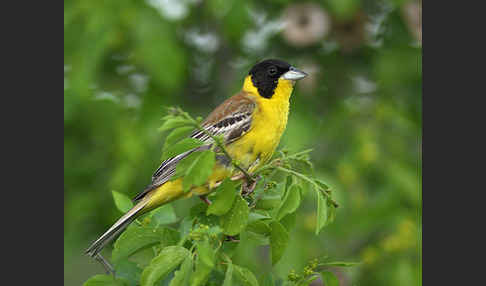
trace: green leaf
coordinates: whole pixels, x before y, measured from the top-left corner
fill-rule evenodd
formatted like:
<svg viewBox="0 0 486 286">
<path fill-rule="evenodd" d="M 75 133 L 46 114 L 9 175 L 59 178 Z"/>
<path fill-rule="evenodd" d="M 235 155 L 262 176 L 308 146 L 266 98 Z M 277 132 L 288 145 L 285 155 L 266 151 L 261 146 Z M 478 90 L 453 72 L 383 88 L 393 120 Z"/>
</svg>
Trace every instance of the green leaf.
<svg viewBox="0 0 486 286">
<path fill-rule="evenodd" d="M 284 217 L 284 218 L 280 220 L 280 222 L 288 232 L 295 226 L 296 218 L 296 212 L 289 214 Z"/>
<path fill-rule="evenodd" d="M 254 211 L 249 214 L 249 218 L 248 222 L 249 224 L 254 222 L 257 221 L 271 219 L 271 217 L 263 211 L 258 212 L 258 210 L 257 210 L 255 211 Z"/>
<path fill-rule="evenodd" d="M 126 258 L 138 251 L 143 249 L 160 243 L 167 234 L 167 230 L 164 228 L 159 228 L 155 229 L 149 226 L 140 226 L 132 224 L 124 231 L 116 241 L 114 245 L 114 249 L 112 255 L 112 259 L 115 264 L 122 259 Z"/>
<path fill-rule="evenodd" d="M 285 216 L 296 211 L 300 204 L 301 199 L 300 196 L 300 186 L 296 184 L 293 184 L 287 191 L 281 206 L 278 211 L 277 220 L 280 220 L 279 221 Z"/>
<path fill-rule="evenodd" d="M 199 186 L 205 183 L 213 171 L 213 169 L 215 162 L 215 154 L 211 150 L 201 151 L 198 157 L 194 160 L 187 170 L 184 177 L 183 182 L 183 187 L 185 193 L 190 190 L 191 186 Z"/>
<path fill-rule="evenodd" d="M 170 286 L 187 286 L 191 285 L 189 283 L 192 272 L 192 258 L 193 257 L 190 256 L 186 257 L 181 267 L 178 271 L 175 272 L 174 277 L 171 281 L 169 285 Z"/>
<path fill-rule="evenodd" d="M 209 275 L 214 267 L 214 263 L 215 253 L 207 241 L 197 242 L 197 253 L 198 255 L 196 261 L 196 269 L 191 278 L 191 286 L 204 285 L 209 277 Z"/>
<path fill-rule="evenodd" d="M 227 177 L 222 183 L 214 192 L 216 194 L 212 198 L 212 203 L 207 209 L 206 214 L 208 215 L 212 214 L 220 216 L 226 214 L 230 210 L 237 195 L 237 191 L 235 190 L 236 182 L 232 181 Z"/>
<path fill-rule="evenodd" d="M 301 193 L 301 197 L 305 197 L 309 192 L 314 190 L 315 186 L 310 182 L 301 179 L 299 182 L 300 183 L 302 192 Z"/>
<path fill-rule="evenodd" d="M 217 236 L 221 234 L 222 234 L 222 228 L 218 225 L 212 225 L 207 231 L 208 235 L 213 236 Z"/>
<path fill-rule="evenodd" d="M 181 237 L 180 232 L 174 229 L 167 227 L 163 227 L 164 232 L 161 238 L 160 244 L 161 248 L 168 247 L 166 246 L 176 245 L 178 241 L 179 241 Z"/>
<path fill-rule="evenodd" d="M 114 191 L 112 191 L 112 195 L 116 206 L 122 213 L 125 213 L 133 207 L 133 204 L 129 197 L 124 194 Z"/>
<path fill-rule="evenodd" d="M 233 265 L 230 261 L 229 263 L 228 261 L 227 268 L 225 275 L 225 278 L 223 284 L 223 286 L 232 286 L 233 269 Z"/>
<path fill-rule="evenodd" d="M 327 209 L 328 211 L 327 203 L 327 199 L 321 191 L 316 189 L 317 201 L 317 220 L 315 234 L 317 235 L 326 224 L 327 220 Z"/>
<path fill-rule="evenodd" d="M 184 125 L 188 125 L 190 122 L 187 120 L 183 118 L 174 117 L 172 118 L 168 118 L 162 125 L 162 126 L 158 128 L 158 131 L 161 132 L 172 129 L 184 126 Z M 194 129 L 193 127 L 190 128 Z"/>
<path fill-rule="evenodd" d="M 170 204 L 166 204 L 150 212 L 151 223 L 153 222 L 156 228 L 160 225 L 170 224 L 174 223 L 178 220 L 177 219 L 173 206 Z"/>
<path fill-rule="evenodd" d="M 177 163 L 176 168 L 175 174 L 171 176 L 170 180 L 172 181 L 182 177 L 184 176 L 189 168 L 198 157 L 200 153 L 201 152 L 196 151 L 188 155 Z"/>
<path fill-rule="evenodd" d="M 183 237 L 187 236 L 190 232 L 193 224 L 194 218 L 189 217 L 185 217 L 181 222 L 179 226 L 179 231 L 181 235 L 181 237 Z"/>
<path fill-rule="evenodd" d="M 201 141 L 194 138 L 185 138 L 171 146 L 167 146 L 163 153 L 162 159 L 163 161 L 167 159 L 175 156 L 195 148 L 202 146 L 205 143 Z"/>
<path fill-rule="evenodd" d="M 256 208 L 259 209 L 267 210 L 271 210 L 279 206 L 281 202 L 281 197 L 278 195 L 274 195 L 272 196 L 265 196 L 261 198 L 261 199 L 257 201 Z"/>
<path fill-rule="evenodd" d="M 280 205 L 282 201 L 282 197 L 281 195 L 283 192 L 284 184 L 286 183 L 279 183 L 276 187 L 265 191 L 261 198 L 257 201 L 256 208 L 259 209 L 268 210 L 272 210 L 276 208 Z"/>
<path fill-rule="evenodd" d="M 270 244 L 269 236 L 271 232 L 271 230 L 270 226 L 266 223 L 260 220 L 258 220 L 248 224 L 247 228 L 245 233 L 248 238 L 249 239 L 254 241 L 259 245 L 266 245 Z"/>
<path fill-rule="evenodd" d="M 259 285 L 258 281 L 253 273 L 249 270 L 241 266 L 233 265 L 236 278 L 245 286 L 257 286 Z"/>
<path fill-rule="evenodd" d="M 268 235 L 271 233 L 271 229 L 269 225 L 266 223 L 262 221 L 255 221 L 253 222 L 248 224 L 247 229 L 247 231 L 249 231 L 260 234 L 264 235 Z"/>
<path fill-rule="evenodd" d="M 194 128 L 190 126 L 185 126 L 187 127 L 180 127 L 175 129 L 168 135 L 167 136 L 164 144 L 165 148 L 174 144 L 185 137 L 189 136 L 194 129 Z"/>
<path fill-rule="evenodd" d="M 211 268 L 215 267 L 214 266 L 214 263 L 215 253 L 211 246 L 207 240 L 205 240 L 197 243 L 197 247 L 198 259 L 200 259 L 202 263 L 203 263 Z"/>
<path fill-rule="evenodd" d="M 229 235 L 235 235 L 241 232 L 247 226 L 249 213 L 249 208 L 247 202 L 239 195 L 235 200 L 231 209 L 222 219 L 222 225 L 224 234 Z"/>
<path fill-rule="evenodd" d="M 230 258 L 234 255 L 237 249 L 240 244 L 235 242 L 226 242 L 224 243 L 223 243 L 220 249 L 221 249 L 221 253 L 222 252 Z"/>
<path fill-rule="evenodd" d="M 288 233 L 282 225 L 282 224 L 277 221 L 273 221 L 270 225 L 271 229 L 270 239 L 271 247 L 272 265 L 275 265 L 282 257 L 288 242 L 289 237 Z"/>
<path fill-rule="evenodd" d="M 137 264 L 131 261 L 126 260 L 122 260 L 115 265 L 115 273 L 117 278 L 120 277 L 126 279 L 128 283 L 128 285 L 133 286 L 139 285 L 138 284 L 138 280 L 139 282 L 142 270 L 142 269 L 137 266 Z"/>
<path fill-rule="evenodd" d="M 163 249 L 150 263 L 143 271 L 140 279 L 141 286 L 152 286 L 163 278 L 177 267 L 183 260 L 192 254 L 186 249 L 182 247 L 178 246 L 168 246 Z"/>
<path fill-rule="evenodd" d="M 111 275 L 95 275 L 86 281 L 83 285 L 84 286 L 124 286 L 129 285 L 122 279 L 116 279 Z"/>
<path fill-rule="evenodd" d="M 335 275 L 331 272 L 329 271 L 324 271 L 320 273 L 324 284 L 324 286 L 339 286 L 339 281 Z"/>
<path fill-rule="evenodd" d="M 247 231 L 242 233 L 240 239 L 244 241 L 252 241 L 258 245 L 269 245 L 270 243 L 269 237 L 265 235 L 258 233 L 256 233 L 251 231 Z"/>
<path fill-rule="evenodd" d="M 209 206 L 205 203 L 204 202 L 200 202 L 191 207 L 189 211 L 189 216 L 192 218 L 194 218 L 202 214 L 205 214 L 208 207 Z"/>
<path fill-rule="evenodd" d="M 161 248 L 160 249 L 159 245 L 155 245 L 153 246 L 144 248 L 138 251 L 133 254 L 128 258 L 122 259 L 124 260 L 128 260 L 136 263 L 139 267 L 144 268 L 148 265 L 153 258 L 157 255 Z M 120 262 L 115 262 L 118 263 Z"/>
</svg>

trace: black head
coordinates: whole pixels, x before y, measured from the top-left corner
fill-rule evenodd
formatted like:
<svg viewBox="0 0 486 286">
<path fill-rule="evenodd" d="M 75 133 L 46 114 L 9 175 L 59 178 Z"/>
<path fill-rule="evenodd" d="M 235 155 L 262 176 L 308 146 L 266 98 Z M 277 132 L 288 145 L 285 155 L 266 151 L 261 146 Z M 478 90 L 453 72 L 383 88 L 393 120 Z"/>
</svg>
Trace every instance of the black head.
<svg viewBox="0 0 486 286">
<path fill-rule="evenodd" d="M 251 77 L 253 84 L 258 90 L 261 96 L 266 98 L 270 98 L 273 96 L 275 88 L 277 87 L 278 81 L 281 76 L 286 73 L 291 69 L 291 65 L 283 61 L 275 59 L 268 59 L 260 62 L 253 66 L 249 73 Z"/>
</svg>

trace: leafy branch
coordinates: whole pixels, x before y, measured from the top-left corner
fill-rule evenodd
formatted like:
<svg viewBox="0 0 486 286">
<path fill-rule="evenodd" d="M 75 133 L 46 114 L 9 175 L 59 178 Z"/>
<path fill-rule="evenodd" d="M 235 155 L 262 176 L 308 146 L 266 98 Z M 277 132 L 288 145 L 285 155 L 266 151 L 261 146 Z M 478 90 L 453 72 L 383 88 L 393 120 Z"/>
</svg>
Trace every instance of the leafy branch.
<svg viewBox="0 0 486 286">
<path fill-rule="evenodd" d="M 301 286 L 308 285 L 313 281 L 320 277 L 323 281 L 324 285 L 329 286 L 339 285 L 339 281 L 333 272 L 328 269 L 330 267 L 351 267 L 356 265 L 359 263 L 349 262 L 319 262 L 318 259 L 313 259 L 305 266 L 302 272 L 298 273 L 294 270 L 291 270 L 288 275 L 287 278 L 291 285 Z"/>
<path fill-rule="evenodd" d="M 212 192 L 205 197 L 210 204 L 199 202 L 190 209 L 188 216 L 178 219 L 171 204 L 164 205 L 137 219 L 137 223 L 130 225 L 118 238 L 114 244 L 112 255 L 116 276 L 97 275 L 88 280 L 84 285 L 89 286 L 97 285 L 152 286 L 167 282 L 169 286 L 194 285 L 206 286 L 210 279 L 214 285 L 259 285 L 258 279 L 249 269 L 233 263 L 232 258 L 240 241 L 252 240 L 259 245 L 270 245 L 272 266 L 280 261 L 289 243 L 290 231 L 294 224 L 297 211 L 307 190 L 314 190 L 317 197 L 317 218 L 315 232 L 317 234 L 334 220 L 337 204 L 332 198 L 332 194 L 328 185 L 313 176 L 313 167 L 309 157 L 311 150 L 307 150 L 291 153 L 286 150 L 279 150 L 271 160 L 250 174 L 230 157 L 224 145 L 223 138 L 211 134 L 201 126 L 201 119 L 195 119 L 179 108 L 170 108 L 159 131 L 171 131 L 166 137 L 162 160 L 201 146 L 206 143 L 187 136 L 197 128 L 214 140 L 214 145 L 208 149 L 195 152 L 183 159 L 177 164 L 175 173 L 171 179 L 182 178 L 183 190 L 189 192 L 194 187 L 205 186 L 216 162 L 216 152 L 224 154 L 238 171 L 233 177 L 214 183 Z M 303 273 L 285 278 L 290 285 L 307 285 L 319 275 L 326 275 L 332 278 L 330 274 L 319 273 L 318 267 L 327 267 L 322 263 L 316 262 L 306 268 Z M 134 205 L 125 194 L 113 191 L 113 198 L 118 209 L 124 214 Z M 326 264 L 342 267 L 339 261 Z M 273 281 L 265 281 L 266 285 L 276 285 Z"/>
</svg>

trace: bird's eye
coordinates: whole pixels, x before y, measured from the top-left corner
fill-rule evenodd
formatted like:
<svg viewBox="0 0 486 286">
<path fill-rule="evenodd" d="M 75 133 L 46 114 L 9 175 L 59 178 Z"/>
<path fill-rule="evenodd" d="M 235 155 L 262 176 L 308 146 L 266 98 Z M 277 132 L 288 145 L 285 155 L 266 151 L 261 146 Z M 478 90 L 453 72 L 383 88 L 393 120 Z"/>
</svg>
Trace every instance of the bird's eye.
<svg viewBox="0 0 486 286">
<path fill-rule="evenodd" d="M 270 66 L 268 70 L 268 74 L 272 76 L 276 75 L 277 73 L 277 68 L 274 66 Z"/>
</svg>

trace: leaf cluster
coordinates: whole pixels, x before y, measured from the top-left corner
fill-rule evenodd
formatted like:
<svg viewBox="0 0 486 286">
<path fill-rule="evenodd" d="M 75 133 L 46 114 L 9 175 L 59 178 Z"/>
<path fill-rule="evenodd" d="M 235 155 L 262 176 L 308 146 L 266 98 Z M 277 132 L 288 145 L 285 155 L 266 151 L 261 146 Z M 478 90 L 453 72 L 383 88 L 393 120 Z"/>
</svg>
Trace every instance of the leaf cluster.
<svg viewBox="0 0 486 286">
<path fill-rule="evenodd" d="M 183 285 L 259 285 L 257 276 L 248 269 L 233 263 L 232 258 L 236 248 L 241 240 L 251 240 L 260 245 L 268 245 L 271 251 L 271 262 L 273 266 L 282 259 L 289 242 L 289 234 L 295 223 L 296 213 L 305 195 L 310 192 L 314 192 L 317 198 L 317 220 L 315 232 L 317 234 L 334 220 L 337 204 L 332 198 L 332 193 L 328 185 L 313 176 L 312 164 L 309 159 L 309 150 L 293 153 L 281 149 L 269 162 L 250 174 L 242 174 L 223 180 L 207 198 L 210 204 L 201 202 L 190 208 L 190 215 L 182 219 L 177 218 L 172 205 L 164 205 L 145 215 L 127 228 L 115 242 L 112 254 L 112 260 L 115 266 L 115 277 L 98 275 L 88 280 L 84 285 L 139 285 L 143 286 L 166 285 L 172 286 Z M 162 160 L 202 145 L 201 143 L 186 136 L 196 128 L 201 129 L 200 122 L 178 108 L 170 108 L 160 131 L 172 131 L 166 138 L 166 147 L 163 151 Z M 182 178 L 184 190 L 189 191 L 192 187 L 204 185 L 214 165 L 217 153 L 227 154 L 221 138 L 211 136 L 213 144 L 209 149 L 194 153 L 181 161 L 176 168 L 176 178 Z M 124 213 L 132 206 L 130 200 L 123 194 L 113 191 L 113 198 L 118 209 Z M 300 280 L 295 277 L 287 282 L 298 282 L 302 285 L 313 280 L 317 263 L 304 272 Z M 257 182 L 251 192 L 244 192 L 245 176 Z M 267 279 L 264 285 L 275 285 L 272 279 Z M 234 167 L 239 167 L 237 162 L 230 159 Z"/>
<path fill-rule="evenodd" d="M 289 286 L 305 286 L 310 285 L 310 283 L 320 277 L 323 282 L 325 286 L 339 286 L 339 280 L 332 271 L 330 271 L 329 267 L 351 267 L 357 265 L 357 263 L 349 262 L 333 262 L 327 261 L 319 262 L 318 259 L 313 259 L 304 267 L 303 271 L 299 275 L 295 270 L 291 270 L 284 285 Z M 327 257 L 324 257 L 323 260 L 327 260 Z"/>
</svg>

